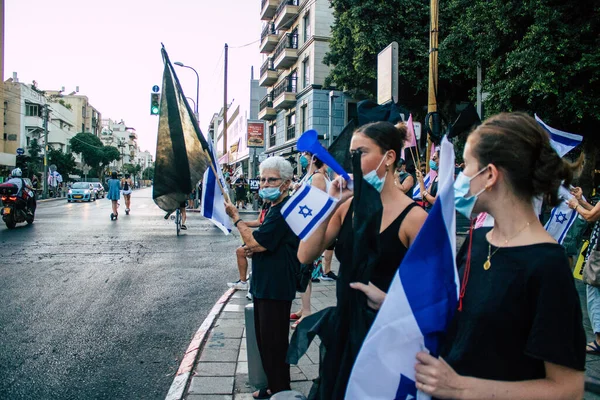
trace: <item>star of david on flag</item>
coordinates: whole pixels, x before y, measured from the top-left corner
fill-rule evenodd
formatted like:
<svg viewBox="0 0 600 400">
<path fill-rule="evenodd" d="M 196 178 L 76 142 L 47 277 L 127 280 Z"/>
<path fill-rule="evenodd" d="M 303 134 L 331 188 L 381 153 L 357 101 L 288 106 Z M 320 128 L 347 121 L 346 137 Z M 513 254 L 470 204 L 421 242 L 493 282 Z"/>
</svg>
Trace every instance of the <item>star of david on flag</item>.
<svg viewBox="0 0 600 400">
<path fill-rule="evenodd" d="M 556 216 L 556 221 L 557 223 L 562 224 L 567 221 L 567 217 L 565 213 L 559 212 Z"/>
<path fill-rule="evenodd" d="M 546 231 L 560 244 L 562 244 L 570 228 L 578 217 L 578 213 L 568 206 L 568 202 L 573 196 L 568 189 L 561 185 L 559 188 L 558 194 L 561 201 L 557 206 L 552 209 L 550 216 L 545 226 Z"/>
<path fill-rule="evenodd" d="M 316 229 L 329 215 L 334 210 L 338 200 L 330 196 L 326 193 L 316 188 L 303 184 L 282 208 L 281 212 L 286 222 L 297 236 L 302 240 L 308 238 Z"/>
</svg>

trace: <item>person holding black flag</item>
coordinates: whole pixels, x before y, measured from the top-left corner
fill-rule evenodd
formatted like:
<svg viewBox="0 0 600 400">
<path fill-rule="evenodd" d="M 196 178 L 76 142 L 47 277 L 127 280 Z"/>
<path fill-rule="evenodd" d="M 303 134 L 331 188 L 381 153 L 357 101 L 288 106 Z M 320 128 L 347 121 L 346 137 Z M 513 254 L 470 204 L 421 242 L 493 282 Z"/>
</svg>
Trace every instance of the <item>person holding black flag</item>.
<svg viewBox="0 0 600 400">
<path fill-rule="evenodd" d="M 307 317 L 298 325 L 288 352 L 288 361 L 295 364 L 304 353 L 315 334 L 321 337 L 322 362 L 320 366 L 319 375 L 311 391 L 316 399 L 340 399 L 344 397 L 350 373 L 363 341 L 376 316 L 371 297 L 380 298 L 384 297 L 401 262 L 424 222 L 427 216 L 426 212 L 395 186 L 394 172 L 399 162 L 402 147 L 406 139 L 406 130 L 400 131 L 390 122 L 376 122 L 362 126 L 354 132 L 351 143 L 352 161 L 354 176 L 354 192 L 349 189 L 346 182 L 339 176 L 333 183 L 329 195 L 341 198 L 336 209 L 312 235 L 300 243 L 298 257 L 301 263 L 311 262 L 337 239 L 335 253 L 340 262 L 337 284 L 337 305 Z"/>
</svg>

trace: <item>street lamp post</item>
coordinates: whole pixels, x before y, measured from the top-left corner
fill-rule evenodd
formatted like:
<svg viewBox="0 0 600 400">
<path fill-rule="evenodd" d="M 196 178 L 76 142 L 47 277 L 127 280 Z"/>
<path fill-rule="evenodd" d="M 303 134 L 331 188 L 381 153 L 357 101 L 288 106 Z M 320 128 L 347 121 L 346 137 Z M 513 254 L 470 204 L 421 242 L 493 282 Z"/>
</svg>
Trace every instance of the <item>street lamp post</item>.
<svg viewBox="0 0 600 400">
<path fill-rule="evenodd" d="M 196 117 L 198 121 L 199 116 L 198 115 L 199 92 L 199 76 L 196 70 L 193 68 L 189 66 L 185 65 L 181 62 L 174 62 L 174 64 L 181 67 L 188 68 L 194 71 L 196 75 L 197 79 L 197 89 L 196 94 L 195 111 Z"/>
<path fill-rule="evenodd" d="M 193 105 L 194 103 L 194 109 L 196 114 L 197 114 L 197 110 L 196 103 L 191 97 L 187 97 L 187 96 L 185 97 L 189 100 L 192 101 Z"/>
</svg>

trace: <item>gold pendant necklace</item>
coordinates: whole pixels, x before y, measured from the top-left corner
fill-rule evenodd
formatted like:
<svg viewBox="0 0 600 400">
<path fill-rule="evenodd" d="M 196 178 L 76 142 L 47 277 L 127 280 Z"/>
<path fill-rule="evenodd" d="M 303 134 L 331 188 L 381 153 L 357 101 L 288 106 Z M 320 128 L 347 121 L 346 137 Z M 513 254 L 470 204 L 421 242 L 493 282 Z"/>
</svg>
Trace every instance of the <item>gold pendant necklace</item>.
<svg viewBox="0 0 600 400">
<path fill-rule="evenodd" d="M 488 253 L 487 260 L 484 262 L 483 267 L 486 271 L 490 269 L 491 267 L 491 259 L 496 253 L 500 248 L 499 246 L 492 254 L 491 249 L 492 245 L 488 241 Z M 508 239 L 504 241 L 504 247 L 508 246 L 509 241 L 514 239 L 515 238 L 527 228 L 531 225 L 529 221 L 522 229 L 518 231 L 515 235 Z"/>
</svg>

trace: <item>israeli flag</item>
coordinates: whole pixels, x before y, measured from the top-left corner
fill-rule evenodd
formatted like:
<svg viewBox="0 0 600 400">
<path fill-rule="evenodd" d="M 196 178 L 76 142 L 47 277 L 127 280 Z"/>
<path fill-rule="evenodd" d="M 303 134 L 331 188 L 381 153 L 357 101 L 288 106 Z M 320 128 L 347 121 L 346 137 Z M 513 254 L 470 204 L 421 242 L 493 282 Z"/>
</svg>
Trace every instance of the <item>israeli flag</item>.
<svg viewBox="0 0 600 400">
<path fill-rule="evenodd" d="M 401 264 L 388 292 L 385 300 L 363 344 L 353 368 L 346 392 L 346 399 L 430 399 L 428 395 L 417 391 L 415 374 L 416 354 L 420 351 L 428 351 L 436 357 L 441 339 L 457 308 L 459 289 L 459 282 L 455 262 L 456 253 L 454 191 L 453 187 L 454 155 L 453 145 L 444 137 L 441 148 L 440 167 L 439 196 L 418 235 Z"/>
<path fill-rule="evenodd" d="M 580 135 L 566 132 L 553 128 L 549 126 L 545 123 L 535 114 L 534 115 L 536 120 L 548 133 L 550 137 L 550 141 L 551 145 L 557 152 L 561 158 L 570 151 L 582 143 L 583 137 Z"/>
<path fill-rule="evenodd" d="M 338 200 L 330 196 L 324 192 L 307 184 L 303 184 L 282 208 L 281 212 L 286 222 L 297 236 L 302 240 L 307 239 L 314 231 L 329 215 L 334 210 Z"/>
<path fill-rule="evenodd" d="M 561 185 L 558 193 L 561 203 L 552 209 L 550 217 L 545 226 L 546 231 L 560 244 L 562 244 L 568 231 L 575 221 L 578 216 L 577 212 L 569 207 L 567 202 L 573 197 L 569 191 L 565 187 Z"/>
<path fill-rule="evenodd" d="M 437 174 L 434 170 L 430 170 L 428 174 L 425 176 L 424 180 L 424 184 L 427 189 L 434 178 L 438 175 Z M 422 200 L 422 195 L 420 189 L 420 185 L 416 184 L 413 190 L 413 200 Z"/>
<path fill-rule="evenodd" d="M 204 217 L 208 219 L 224 233 L 229 234 L 232 228 L 232 222 L 226 213 L 224 204 L 225 200 L 220 187 L 226 188 L 226 184 L 220 168 L 216 167 L 214 168 L 217 172 L 218 176 L 213 172 L 213 168 L 209 166 L 203 175 L 201 213 Z M 213 160 L 217 159 L 214 148 L 209 141 L 209 146 L 210 150 L 213 154 Z M 219 180 L 221 184 L 219 187 Z"/>
</svg>

